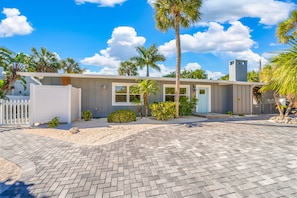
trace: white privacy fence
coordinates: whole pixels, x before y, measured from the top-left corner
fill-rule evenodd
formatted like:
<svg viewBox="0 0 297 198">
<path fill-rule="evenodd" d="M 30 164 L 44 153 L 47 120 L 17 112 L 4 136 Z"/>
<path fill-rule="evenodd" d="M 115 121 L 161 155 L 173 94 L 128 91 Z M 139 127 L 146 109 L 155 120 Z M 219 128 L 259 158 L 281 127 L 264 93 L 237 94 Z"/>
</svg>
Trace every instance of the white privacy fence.
<svg viewBox="0 0 297 198">
<path fill-rule="evenodd" d="M 0 124 L 3 125 L 28 125 L 29 123 L 29 100 L 2 100 L 1 98 L 0 103 Z"/>
<path fill-rule="evenodd" d="M 71 85 L 65 86 L 41 85 L 30 84 L 30 117 L 29 124 L 32 125 L 39 123 L 46 123 L 50 121 L 55 117 L 59 118 L 60 122 L 70 123 L 75 120 L 80 119 L 81 113 L 81 89 L 72 87 Z"/>
</svg>

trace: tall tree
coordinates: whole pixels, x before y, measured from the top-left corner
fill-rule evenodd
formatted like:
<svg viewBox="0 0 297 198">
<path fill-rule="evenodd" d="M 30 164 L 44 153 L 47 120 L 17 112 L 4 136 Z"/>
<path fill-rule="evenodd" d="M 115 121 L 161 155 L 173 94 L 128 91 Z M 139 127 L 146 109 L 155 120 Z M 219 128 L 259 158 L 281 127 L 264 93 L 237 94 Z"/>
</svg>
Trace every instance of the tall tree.
<svg viewBox="0 0 297 198">
<path fill-rule="evenodd" d="M 57 73 L 61 66 L 61 65 L 56 54 L 53 53 L 47 50 L 46 48 L 42 47 L 39 53 L 36 48 L 32 48 L 32 54 L 30 58 L 30 70 L 33 72 L 48 72 Z"/>
<path fill-rule="evenodd" d="M 223 76 L 218 79 L 219 80 L 229 80 L 229 74 L 227 74 Z"/>
<path fill-rule="evenodd" d="M 176 42 L 176 82 L 175 91 L 176 113 L 176 117 L 180 116 L 179 115 L 179 103 L 180 81 L 181 54 L 180 31 L 180 26 L 187 28 L 193 23 L 197 22 L 200 18 L 201 14 L 199 10 L 202 4 L 202 0 L 156 0 L 157 1 L 153 4 L 155 9 L 155 13 L 156 27 L 162 31 L 166 31 L 171 28 L 173 28 L 175 32 Z"/>
<path fill-rule="evenodd" d="M 165 61 L 165 59 L 164 55 L 160 54 L 157 49 L 156 44 L 154 44 L 147 48 L 143 47 L 145 46 L 140 46 L 136 47 L 136 49 L 139 54 L 139 56 L 135 56 L 130 59 L 137 62 L 136 63 L 142 70 L 145 66 L 146 68 L 146 76 L 149 77 L 149 67 L 158 71 L 160 71 L 160 67 L 155 63 L 162 61 Z"/>
<path fill-rule="evenodd" d="M 261 80 L 266 83 L 260 90 L 260 91 L 264 92 L 271 89 L 274 93 L 276 104 L 280 114 L 280 117 L 284 118 L 284 117 L 288 116 L 296 100 L 297 96 L 297 85 L 296 81 L 297 71 L 297 41 L 294 39 L 289 41 L 290 48 L 284 52 L 283 52 L 276 56 L 271 59 L 271 65 L 268 69 L 264 68 L 265 70 L 260 73 Z M 280 97 L 286 97 L 288 101 L 288 106 L 287 104 L 286 112 L 283 112 L 283 108 L 279 102 Z"/>
<path fill-rule="evenodd" d="M 147 80 L 143 80 L 139 81 L 138 85 L 134 86 L 132 86 L 131 91 L 131 92 L 135 94 L 139 94 L 142 96 L 144 105 L 145 107 L 145 115 L 147 118 L 149 109 L 148 99 L 148 96 L 152 94 L 156 95 L 160 90 L 158 84 L 154 81 L 146 79 Z"/>
<path fill-rule="evenodd" d="M 20 77 L 17 73 L 17 72 L 21 71 L 25 71 L 26 69 L 25 65 L 28 58 L 24 53 L 20 53 L 16 54 L 6 48 L 2 47 L 0 49 L 0 66 L 3 67 L 3 68 L 5 75 L 4 79 L 0 88 L 0 98 L 5 98 L 5 97 L 9 91 L 13 88 L 14 84 L 17 80 L 21 80 L 22 81 L 24 86 L 25 86 L 25 82 L 23 78 Z"/>
<path fill-rule="evenodd" d="M 118 74 L 122 76 L 137 76 L 138 74 L 137 69 L 137 65 L 131 60 L 127 61 L 121 62 L 120 67 L 118 69 Z"/>
<path fill-rule="evenodd" d="M 68 58 L 65 60 L 61 60 L 61 69 L 62 69 L 64 73 L 77 74 L 81 74 L 86 70 L 81 68 L 80 67 L 79 63 L 78 63 L 72 58 Z"/>
<path fill-rule="evenodd" d="M 283 21 L 278 24 L 276 32 L 276 36 L 278 37 L 279 42 L 284 43 L 288 43 L 288 41 L 293 39 L 296 38 L 297 38 L 297 10 L 293 10 L 290 14 L 290 15 L 287 19 Z"/>
<path fill-rule="evenodd" d="M 180 78 L 184 78 L 199 79 L 207 79 L 207 74 L 205 74 L 205 71 L 201 69 L 193 70 L 195 71 L 191 70 L 187 70 L 185 69 L 181 72 L 180 77 Z M 172 78 L 176 77 L 176 72 L 172 72 L 167 75 L 162 76 L 164 77 L 168 77 Z"/>
<path fill-rule="evenodd" d="M 259 82 L 259 72 L 253 70 L 247 73 L 247 78 L 248 82 Z"/>
</svg>

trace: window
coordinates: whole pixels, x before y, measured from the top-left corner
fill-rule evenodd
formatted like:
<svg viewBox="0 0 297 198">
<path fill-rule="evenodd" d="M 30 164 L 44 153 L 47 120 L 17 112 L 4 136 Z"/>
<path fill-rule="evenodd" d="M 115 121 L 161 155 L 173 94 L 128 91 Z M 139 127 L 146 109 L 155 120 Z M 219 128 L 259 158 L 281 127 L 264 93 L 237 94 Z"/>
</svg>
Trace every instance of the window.
<svg viewBox="0 0 297 198">
<path fill-rule="evenodd" d="M 174 103 L 175 97 L 175 85 L 164 85 L 163 94 L 163 101 L 173 101 Z M 180 98 L 185 97 L 190 97 L 190 86 L 188 85 L 180 85 Z"/>
<path fill-rule="evenodd" d="M 132 94 L 131 91 L 131 87 L 136 85 L 137 84 L 127 83 L 113 83 L 112 86 L 112 105 L 114 106 L 133 105 L 133 101 L 138 100 L 140 100 L 140 95 L 138 94 Z"/>
</svg>

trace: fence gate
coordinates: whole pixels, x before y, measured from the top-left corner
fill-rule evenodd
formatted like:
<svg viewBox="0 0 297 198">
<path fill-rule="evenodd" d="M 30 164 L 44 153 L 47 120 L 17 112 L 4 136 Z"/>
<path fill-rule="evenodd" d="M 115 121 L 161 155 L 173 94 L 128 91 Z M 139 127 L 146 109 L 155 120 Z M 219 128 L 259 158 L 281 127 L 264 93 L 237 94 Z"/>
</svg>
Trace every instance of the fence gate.
<svg viewBox="0 0 297 198">
<path fill-rule="evenodd" d="M 28 125 L 29 123 L 29 100 L 2 100 L 1 98 L 0 103 L 0 125 Z"/>
</svg>

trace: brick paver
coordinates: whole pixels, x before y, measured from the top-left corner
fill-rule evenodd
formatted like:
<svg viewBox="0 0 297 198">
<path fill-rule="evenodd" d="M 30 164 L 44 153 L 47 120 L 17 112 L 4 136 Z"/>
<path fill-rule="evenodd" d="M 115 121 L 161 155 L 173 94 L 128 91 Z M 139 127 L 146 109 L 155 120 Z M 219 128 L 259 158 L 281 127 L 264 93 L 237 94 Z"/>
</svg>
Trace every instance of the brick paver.
<svg viewBox="0 0 297 198">
<path fill-rule="evenodd" d="M 2 197 L 120 197 L 167 197 L 171 198 L 192 197 L 297 197 L 297 126 L 279 125 L 263 120 L 225 121 L 202 122 L 194 125 L 182 124 L 170 125 L 136 134 L 110 144 L 101 146 L 81 146 L 40 136 L 24 133 L 17 130 L 0 132 L 0 156 L 17 156 L 24 159 L 22 167 L 32 168 L 29 173 L 14 185 L 0 195 Z M 30 166 L 24 164 L 26 160 Z"/>
</svg>

